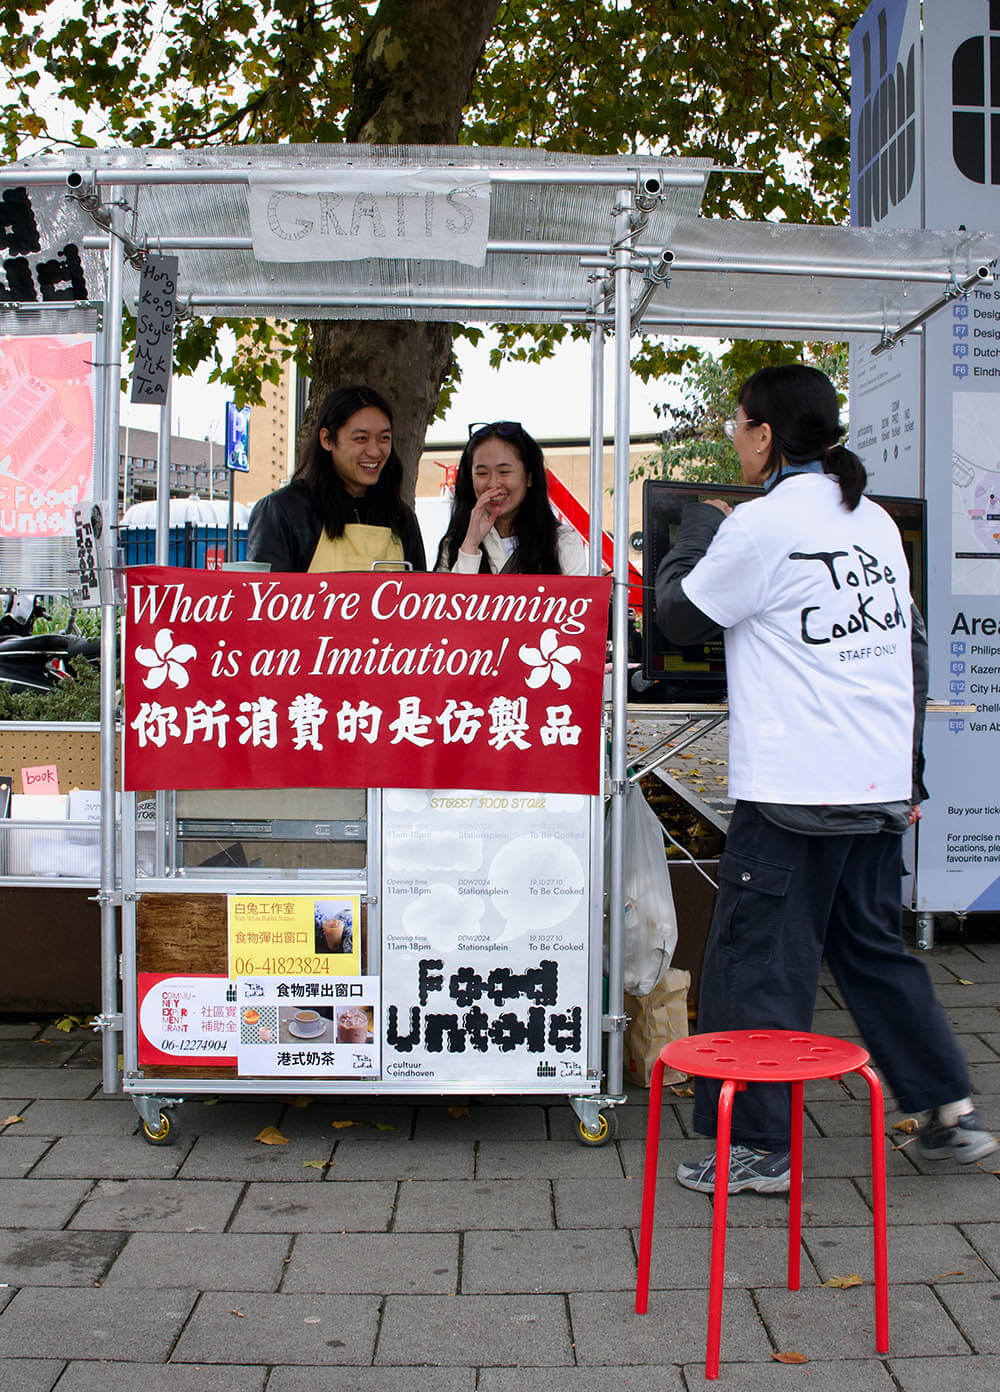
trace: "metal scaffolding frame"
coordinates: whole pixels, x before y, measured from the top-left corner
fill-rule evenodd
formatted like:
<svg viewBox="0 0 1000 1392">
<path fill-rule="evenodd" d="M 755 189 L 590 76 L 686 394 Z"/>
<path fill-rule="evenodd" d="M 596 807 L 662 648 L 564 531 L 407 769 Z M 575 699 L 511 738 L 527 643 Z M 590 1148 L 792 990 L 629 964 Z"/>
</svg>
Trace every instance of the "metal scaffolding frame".
<svg viewBox="0 0 1000 1392">
<path fill-rule="evenodd" d="M 696 215 L 712 167 L 705 161 L 559 155 L 539 150 L 344 146 L 227 147 L 204 151 L 137 150 L 85 151 L 73 166 L 52 158 L 29 159 L 0 169 L 0 186 L 23 186 L 41 199 L 52 241 L 73 239 L 82 250 L 85 272 L 105 305 L 99 388 L 102 457 L 97 494 L 105 519 L 101 548 L 103 621 L 101 707 L 103 787 L 113 789 L 115 756 L 115 598 L 113 581 L 123 302 L 134 306 L 138 267 L 148 252 L 178 254 L 180 299 L 194 314 L 328 318 L 383 318 L 491 323 L 556 322 L 588 325 L 591 338 L 591 493 L 601 490 L 604 337 L 615 332 L 613 646 L 608 883 L 608 1001 L 601 1028 L 608 1040 L 604 1096 L 571 1099 L 588 1131 L 596 1129 L 599 1106 L 622 1101 L 624 913 L 622 894 L 624 797 L 628 784 L 626 761 L 630 339 L 633 332 L 736 337 L 834 339 L 861 334 L 886 347 L 972 285 L 988 278 L 1000 235 L 960 231 L 922 232 L 711 221 Z M 436 261 L 365 260 L 276 264 L 254 260 L 247 192 L 255 178 L 279 183 L 346 167 L 356 171 L 446 169 L 488 180 L 492 198 L 489 239 L 482 268 Z M 104 797 L 101 823 L 102 1015 L 105 1091 L 119 1091 L 117 1055 L 124 1014 L 118 998 L 117 884 L 114 798 Z M 23 325 L 37 307 L 0 306 L 0 332 Z M 599 508 L 591 507 L 591 570 L 600 573 Z M 135 1097 L 145 1120 L 160 1099 Z M 126 983 L 125 1006 L 134 1011 L 135 991 Z"/>
</svg>

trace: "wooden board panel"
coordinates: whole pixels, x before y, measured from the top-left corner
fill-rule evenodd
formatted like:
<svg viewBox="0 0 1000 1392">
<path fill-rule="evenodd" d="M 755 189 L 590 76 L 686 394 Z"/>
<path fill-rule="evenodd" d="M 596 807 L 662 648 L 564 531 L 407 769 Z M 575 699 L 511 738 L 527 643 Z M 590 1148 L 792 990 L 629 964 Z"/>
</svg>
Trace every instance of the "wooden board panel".
<svg viewBox="0 0 1000 1392">
<path fill-rule="evenodd" d="M 141 972 L 167 972 L 181 974 L 227 974 L 227 900 L 224 894 L 155 894 L 143 893 L 136 906 L 137 970 Z"/>
</svg>

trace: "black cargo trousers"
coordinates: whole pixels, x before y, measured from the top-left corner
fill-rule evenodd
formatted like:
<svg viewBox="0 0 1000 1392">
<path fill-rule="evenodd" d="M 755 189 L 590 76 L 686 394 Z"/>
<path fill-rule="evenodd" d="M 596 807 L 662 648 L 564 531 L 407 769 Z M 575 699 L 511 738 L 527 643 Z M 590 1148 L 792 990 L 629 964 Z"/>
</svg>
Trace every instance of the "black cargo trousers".
<svg viewBox="0 0 1000 1392">
<path fill-rule="evenodd" d="M 811 1030 L 820 966 L 824 957 L 873 1059 L 903 1111 L 916 1112 L 968 1096 L 971 1086 L 965 1060 L 938 1001 L 925 964 L 907 950 L 901 934 L 901 836 L 889 832 L 817 836 L 788 831 L 769 822 L 752 803 L 737 802 L 719 868 L 720 886 L 700 979 L 697 1031 L 762 1028 Z M 789 1145 L 789 1087 L 781 1084 L 751 1084 L 734 1099 L 732 1141 L 765 1149 L 784 1149 Z M 719 1082 L 696 1080 L 694 1125 L 701 1134 L 715 1135 Z"/>
</svg>

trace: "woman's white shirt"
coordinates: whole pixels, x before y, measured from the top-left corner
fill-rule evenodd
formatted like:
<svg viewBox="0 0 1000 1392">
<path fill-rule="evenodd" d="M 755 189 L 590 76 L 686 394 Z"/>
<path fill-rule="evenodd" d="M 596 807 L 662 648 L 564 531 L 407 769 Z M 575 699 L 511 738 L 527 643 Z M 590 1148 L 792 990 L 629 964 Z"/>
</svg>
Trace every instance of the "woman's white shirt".
<svg viewBox="0 0 1000 1392">
<path fill-rule="evenodd" d="M 768 495 L 737 507 L 721 524 L 706 553 L 680 584 L 689 600 L 724 629 L 730 712 L 729 790 L 731 798 L 793 804 L 859 804 L 909 799 L 913 714 L 909 574 L 898 530 L 885 511 L 864 497 L 853 512 L 842 506 L 838 481 L 831 476 L 807 474 L 785 480 Z"/>
<path fill-rule="evenodd" d="M 570 526 L 561 524 L 557 530 L 556 545 L 561 574 L 566 575 L 584 575 L 588 574 L 587 557 L 587 548 L 577 532 Z M 497 573 L 502 570 L 510 554 L 504 545 L 504 539 L 491 530 L 484 539 L 483 546 L 492 572 Z M 454 566 L 450 567 L 452 573 L 465 574 L 474 574 L 479 572 L 481 557 L 480 552 L 470 555 L 459 549 Z M 450 569 L 445 562 L 438 566 L 438 570 Z"/>
</svg>

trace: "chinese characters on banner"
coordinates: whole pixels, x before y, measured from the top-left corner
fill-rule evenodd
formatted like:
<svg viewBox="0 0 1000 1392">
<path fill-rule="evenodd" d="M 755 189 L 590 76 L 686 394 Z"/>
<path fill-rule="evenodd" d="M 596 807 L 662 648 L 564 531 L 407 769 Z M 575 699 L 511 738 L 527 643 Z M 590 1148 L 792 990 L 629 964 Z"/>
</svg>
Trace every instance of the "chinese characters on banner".
<svg viewBox="0 0 1000 1392">
<path fill-rule="evenodd" d="M 599 792 L 601 710 L 610 580 L 551 576 L 475 576 L 346 573 L 329 575 L 249 574 L 141 567 L 130 570 L 125 643 L 125 786 L 129 789 L 333 786 L 472 787 L 592 794 Z"/>
<path fill-rule="evenodd" d="M 94 340 L 90 336 L 0 337 L 0 537 L 72 537 L 75 529 L 74 508 L 91 497 L 93 478 L 94 428 L 93 374 Z"/>
<path fill-rule="evenodd" d="M 516 1084 L 523 1091 L 588 1090 L 587 1061 L 590 936 L 590 800 L 579 796 L 392 789 L 383 797 L 382 922 L 382 984 L 385 1015 L 383 1077 L 431 1084 L 475 1078 L 480 1086 Z"/>
</svg>

